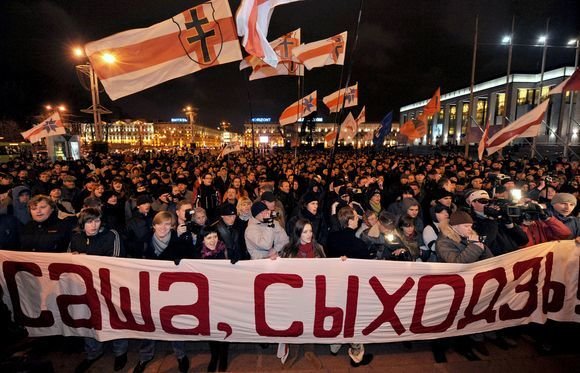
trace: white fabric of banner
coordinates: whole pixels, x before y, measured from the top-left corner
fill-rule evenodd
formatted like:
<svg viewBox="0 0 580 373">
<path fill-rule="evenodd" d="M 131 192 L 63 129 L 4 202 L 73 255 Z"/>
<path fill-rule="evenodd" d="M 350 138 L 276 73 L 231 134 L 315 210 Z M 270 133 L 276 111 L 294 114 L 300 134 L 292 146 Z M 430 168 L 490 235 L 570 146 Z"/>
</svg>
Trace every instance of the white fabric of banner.
<svg viewBox="0 0 580 373">
<path fill-rule="evenodd" d="M 289 259 L 242 261 L 233 265 L 225 260 L 183 260 L 178 266 L 172 262 L 77 255 L 0 251 L 1 270 L 0 277 L 4 301 L 13 311 L 17 321 L 26 326 L 31 336 L 66 335 L 90 336 L 102 341 L 121 338 L 141 338 L 163 340 L 225 340 L 233 342 L 334 343 L 353 342 L 376 343 L 438 338 L 489 331 L 531 322 L 544 323 L 549 319 L 561 321 L 580 322 L 580 303 L 578 285 L 580 266 L 580 246 L 573 241 L 560 241 L 542 244 L 472 264 L 421 263 L 346 259 Z"/>
</svg>

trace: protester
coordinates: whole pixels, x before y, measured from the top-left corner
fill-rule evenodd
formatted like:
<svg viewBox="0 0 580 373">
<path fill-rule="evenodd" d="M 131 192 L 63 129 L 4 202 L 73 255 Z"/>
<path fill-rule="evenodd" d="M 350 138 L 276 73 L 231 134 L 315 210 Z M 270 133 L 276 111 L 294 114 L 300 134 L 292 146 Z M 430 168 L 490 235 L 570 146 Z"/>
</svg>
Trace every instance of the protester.
<svg viewBox="0 0 580 373">
<path fill-rule="evenodd" d="M 92 255 L 119 257 L 124 256 L 121 239 L 119 233 L 114 230 L 110 230 L 103 227 L 101 221 L 102 215 L 100 210 L 92 208 L 86 208 L 81 211 L 78 220 L 78 228 L 76 233 L 72 236 L 69 249 L 72 253 Z M 79 373 L 87 371 L 93 364 L 103 356 L 104 352 L 104 343 L 100 342 L 93 338 L 85 337 L 84 344 L 86 358 L 76 367 L 75 372 Z M 127 362 L 128 340 L 124 339 L 113 340 L 113 352 L 115 356 L 113 371 L 118 371 L 124 368 Z"/>
<path fill-rule="evenodd" d="M 252 216 L 249 221 L 245 233 L 245 238 L 247 249 L 252 259 L 275 258 L 282 249 L 288 242 L 288 236 L 278 222 L 271 218 L 271 212 L 263 202 L 255 202 L 251 208 Z"/>
</svg>

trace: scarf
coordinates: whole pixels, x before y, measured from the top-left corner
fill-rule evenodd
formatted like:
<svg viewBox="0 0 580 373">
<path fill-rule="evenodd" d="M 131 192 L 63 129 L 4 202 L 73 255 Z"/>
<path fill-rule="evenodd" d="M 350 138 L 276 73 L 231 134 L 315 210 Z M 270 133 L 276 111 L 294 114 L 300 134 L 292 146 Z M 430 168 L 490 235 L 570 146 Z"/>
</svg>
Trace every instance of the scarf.
<svg viewBox="0 0 580 373">
<path fill-rule="evenodd" d="M 298 248 L 297 258 L 315 258 L 316 256 L 315 257 L 314 247 L 312 242 L 305 244 L 300 244 Z"/>
<path fill-rule="evenodd" d="M 157 235 L 153 235 L 152 243 L 154 250 L 155 256 L 159 257 L 167 247 L 170 241 L 171 237 L 171 233 L 166 236 L 167 237 L 160 239 Z"/>
<path fill-rule="evenodd" d="M 217 256 L 218 255 L 223 252 L 226 248 L 225 244 L 221 241 L 218 241 L 215 249 L 213 250 L 209 249 L 205 244 L 203 244 L 202 251 L 202 257 L 203 259 Z"/>
<path fill-rule="evenodd" d="M 376 203 L 373 201 L 369 201 L 369 204 L 372 210 L 378 214 L 381 212 L 382 208 L 381 203 Z"/>
</svg>

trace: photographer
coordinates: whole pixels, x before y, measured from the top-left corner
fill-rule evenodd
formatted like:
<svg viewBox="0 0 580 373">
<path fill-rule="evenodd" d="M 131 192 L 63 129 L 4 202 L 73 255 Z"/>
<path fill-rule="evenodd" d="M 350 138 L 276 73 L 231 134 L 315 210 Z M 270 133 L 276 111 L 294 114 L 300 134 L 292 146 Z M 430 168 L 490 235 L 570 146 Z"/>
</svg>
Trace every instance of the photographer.
<svg viewBox="0 0 580 373">
<path fill-rule="evenodd" d="M 469 193 L 466 198 L 466 203 L 471 209 L 471 215 L 474 221 L 473 228 L 484 241 L 494 255 L 497 256 L 517 249 L 524 246 L 528 243 L 528 238 L 525 233 L 519 226 L 514 224 L 511 218 L 508 216 L 505 205 L 499 204 L 495 201 L 490 200 L 488 193 L 483 190 L 476 190 Z"/>
<path fill-rule="evenodd" d="M 186 200 L 182 200 L 177 203 L 176 208 L 177 223 L 176 224 L 176 231 L 179 242 L 180 240 L 187 249 L 184 250 L 187 252 L 186 257 L 196 259 L 200 257 L 200 251 L 196 250 L 197 234 L 201 228 L 201 227 L 194 229 L 194 223 L 192 220 L 195 210 L 193 210 L 190 202 Z"/>
<path fill-rule="evenodd" d="M 252 259 L 259 259 L 270 258 L 275 259 L 284 246 L 289 242 L 288 236 L 283 228 L 271 216 L 271 212 L 263 202 L 255 202 L 251 208 L 252 216 L 248 222 L 248 226 L 245 232 L 245 240 L 248 251 Z"/>
<path fill-rule="evenodd" d="M 531 246 L 546 242 L 566 239 L 570 237 L 572 233 L 566 225 L 555 217 L 550 214 L 550 212 L 544 209 L 537 203 L 529 203 L 521 216 L 521 227 L 528 237 L 528 244 L 525 246 Z"/>
</svg>

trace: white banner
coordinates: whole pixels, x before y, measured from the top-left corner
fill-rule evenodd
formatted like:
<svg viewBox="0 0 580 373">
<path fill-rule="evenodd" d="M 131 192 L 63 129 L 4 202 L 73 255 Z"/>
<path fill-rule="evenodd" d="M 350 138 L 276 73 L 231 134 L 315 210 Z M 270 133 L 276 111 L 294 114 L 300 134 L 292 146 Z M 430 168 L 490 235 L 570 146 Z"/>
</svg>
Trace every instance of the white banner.
<svg viewBox="0 0 580 373">
<path fill-rule="evenodd" d="M 234 264 L 220 260 L 183 260 L 179 265 L 169 262 L 67 254 L 52 254 L 0 251 L 3 300 L 13 310 L 16 321 L 26 327 L 32 336 L 63 335 L 92 336 L 102 341 L 121 338 L 141 338 L 165 340 L 225 340 L 235 342 L 285 342 L 289 343 L 384 342 L 429 339 L 488 331 L 532 322 L 543 323 L 548 319 L 580 323 L 580 294 L 578 288 L 580 265 L 580 247 L 571 240 L 543 244 L 473 264 L 420 263 L 346 259 L 288 259 L 245 261 Z"/>
</svg>

